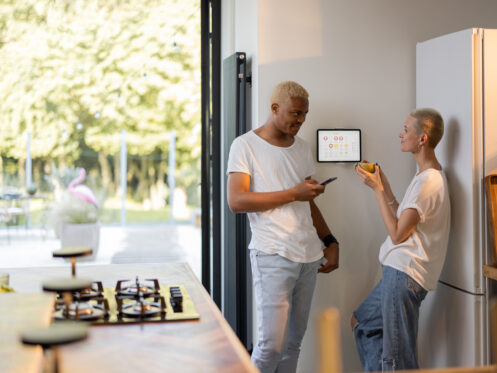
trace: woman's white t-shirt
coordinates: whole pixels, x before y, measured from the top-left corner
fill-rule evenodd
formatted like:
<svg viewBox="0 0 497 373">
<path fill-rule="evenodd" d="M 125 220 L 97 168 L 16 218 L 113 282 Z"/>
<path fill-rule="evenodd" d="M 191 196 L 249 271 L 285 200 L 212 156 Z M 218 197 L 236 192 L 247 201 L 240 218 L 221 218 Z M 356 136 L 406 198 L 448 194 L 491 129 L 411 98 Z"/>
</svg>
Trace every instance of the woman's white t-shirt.
<svg viewBox="0 0 497 373">
<path fill-rule="evenodd" d="M 250 192 L 275 192 L 289 189 L 300 183 L 315 172 L 314 162 L 310 148 L 305 141 L 296 136 L 293 145 L 286 147 L 280 147 L 272 145 L 251 131 L 234 140 L 231 146 L 227 169 L 227 173 L 240 172 L 251 176 Z M 248 213 L 252 234 L 252 238 L 248 248 L 258 250 L 271 254 L 278 254 L 294 262 L 307 263 L 320 259 L 323 255 L 323 244 L 318 236 L 312 220 L 309 201 L 295 201 L 266 211 Z"/>
<path fill-rule="evenodd" d="M 430 168 L 416 175 L 408 187 L 404 197 L 397 210 L 397 218 L 399 218 L 403 210 L 412 208 L 418 212 L 420 220 L 411 236 L 405 242 L 394 245 L 389 235 L 386 240 L 380 248 L 379 259 L 382 264 L 392 267 L 407 274 L 427 290 L 435 290 L 445 259 L 448 242 L 450 226 L 450 203 L 448 191 L 448 186 L 445 174 L 441 171 Z"/>
</svg>

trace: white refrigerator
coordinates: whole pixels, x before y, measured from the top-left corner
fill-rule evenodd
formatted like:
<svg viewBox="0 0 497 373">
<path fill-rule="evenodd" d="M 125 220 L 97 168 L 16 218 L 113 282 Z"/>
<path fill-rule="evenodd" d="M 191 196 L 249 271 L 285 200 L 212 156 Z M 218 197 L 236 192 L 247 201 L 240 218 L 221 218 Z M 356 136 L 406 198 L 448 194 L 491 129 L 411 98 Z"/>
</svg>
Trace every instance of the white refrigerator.
<svg viewBox="0 0 497 373">
<path fill-rule="evenodd" d="M 488 364 L 490 359 L 490 342 L 488 314 L 489 295 L 487 291 L 489 280 L 483 277 L 482 266 L 488 262 L 484 177 L 497 169 L 497 30 L 473 28 L 446 35 L 416 44 L 416 108 L 433 107 L 441 113 L 445 122 L 445 133 L 436 151 L 448 178 L 451 203 L 451 230 L 446 260 L 437 289 L 428 294 L 421 308 L 418 341 L 419 367 L 426 368 L 457 366 L 471 366 Z"/>
</svg>

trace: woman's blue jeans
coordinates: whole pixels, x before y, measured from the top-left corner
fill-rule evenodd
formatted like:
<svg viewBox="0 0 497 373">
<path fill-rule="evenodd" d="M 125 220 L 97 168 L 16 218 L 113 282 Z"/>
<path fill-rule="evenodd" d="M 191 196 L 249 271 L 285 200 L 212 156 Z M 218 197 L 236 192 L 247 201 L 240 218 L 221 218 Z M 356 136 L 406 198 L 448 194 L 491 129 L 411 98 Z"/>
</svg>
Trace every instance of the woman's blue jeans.
<svg viewBox="0 0 497 373">
<path fill-rule="evenodd" d="M 427 293 L 419 284 L 406 274 L 388 266 L 382 266 L 383 276 L 381 280 L 355 312 L 354 315 L 358 323 L 353 330 L 360 359 L 365 371 L 386 371 L 410 369 L 418 369 L 416 345 L 418 328 L 419 308 Z"/>
</svg>

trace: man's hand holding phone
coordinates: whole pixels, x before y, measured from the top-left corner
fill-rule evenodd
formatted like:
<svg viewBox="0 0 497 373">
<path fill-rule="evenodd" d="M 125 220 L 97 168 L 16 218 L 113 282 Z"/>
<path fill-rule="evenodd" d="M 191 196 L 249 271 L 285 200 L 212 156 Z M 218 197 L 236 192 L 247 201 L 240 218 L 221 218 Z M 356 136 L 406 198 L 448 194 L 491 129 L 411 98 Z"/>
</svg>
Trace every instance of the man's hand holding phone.
<svg viewBox="0 0 497 373">
<path fill-rule="evenodd" d="M 320 185 L 326 185 L 337 179 L 337 177 L 332 177 L 330 178 L 329 178 L 320 183 Z"/>
<path fill-rule="evenodd" d="M 324 186 L 333 181 L 337 179 L 337 177 L 332 177 L 318 184 L 316 180 L 308 179 L 301 183 L 296 185 L 294 189 L 296 193 L 296 200 L 303 201 L 308 201 L 313 199 L 325 191 Z"/>
</svg>

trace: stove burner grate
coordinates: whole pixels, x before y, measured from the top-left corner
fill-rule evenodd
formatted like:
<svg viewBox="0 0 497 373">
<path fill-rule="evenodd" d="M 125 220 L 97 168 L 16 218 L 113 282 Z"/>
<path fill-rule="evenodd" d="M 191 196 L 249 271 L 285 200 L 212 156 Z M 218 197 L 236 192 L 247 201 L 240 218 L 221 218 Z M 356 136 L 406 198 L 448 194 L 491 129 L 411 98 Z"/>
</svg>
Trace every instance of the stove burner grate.
<svg viewBox="0 0 497 373">
<path fill-rule="evenodd" d="M 79 295 L 79 299 L 85 300 L 102 297 L 104 291 L 103 286 L 101 281 L 95 281 L 90 289 L 87 289 L 82 291 L 77 294 L 74 295 L 76 299 L 78 294 Z"/>
<path fill-rule="evenodd" d="M 108 301 L 103 296 L 99 298 L 94 298 L 90 301 L 82 302 L 75 300 L 69 304 L 69 309 L 63 302 L 57 301 L 54 316 L 55 320 L 71 320 L 94 321 L 107 319 L 110 315 Z"/>
<path fill-rule="evenodd" d="M 142 297 L 136 300 L 132 300 L 124 298 L 119 298 L 116 296 L 118 315 L 119 318 L 137 318 L 143 320 L 159 316 L 164 320 L 166 313 L 166 307 L 164 297 L 159 295 L 153 295 L 145 299 Z"/>
<path fill-rule="evenodd" d="M 115 289 L 116 294 L 116 298 L 133 298 L 138 299 L 141 297 L 148 297 L 154 295 L 159 295 L 160 291 L 160 287 L 158 279 L 148 279 L 144 280 L 144 283 L 140 283 L 138 276 L 137 276 L 134 284 L 127 286 L 122 285 L 131 280 L 118 280 Z"/>
</svg>

